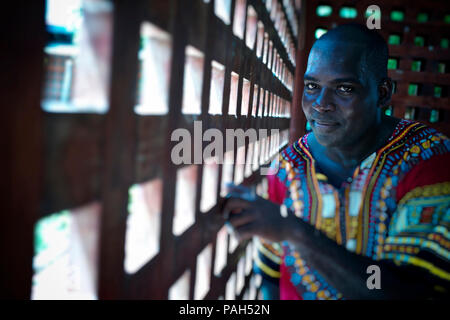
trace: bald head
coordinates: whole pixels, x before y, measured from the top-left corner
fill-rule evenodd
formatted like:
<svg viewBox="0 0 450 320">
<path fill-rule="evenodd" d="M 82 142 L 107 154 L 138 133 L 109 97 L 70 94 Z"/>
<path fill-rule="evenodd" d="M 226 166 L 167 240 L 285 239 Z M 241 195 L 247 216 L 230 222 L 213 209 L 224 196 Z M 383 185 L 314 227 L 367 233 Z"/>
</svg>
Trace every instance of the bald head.
<svg viewBox="0 0 450 320">
<path fill-rule="evenodd" d="M 340 147 L 351 148 L 367 133 L 368 128 L 374 128 L 380 125 L 382 117 L 382 108 L 389 103 L 392 90 L 392 82 L 387 76 L 387 69 L 388 51 L 386 42 L 376 32 L 369 30 L 364 26 L 352 24 L 353 25 L 344 25 L 331 30 L 316 41 L 310 53 L 304 79 L 304 89 L 302 101 L 302 108 L 319 144 L 326 147 Z"/>
<path fill-rule="evenodd" d="M 326 33 L 315 42 L 311 51 L 324 49 L 328 51 L 332 48 L 338 48 L 343 46 L 352 47 L 354 52 L 360 57 L 359 62 L 359 68 L 362 73 L 371 73 L 377 83 L 378 83 L 387 77 L 388 47 L 386 42 L 375 30 L 370 30 L 365 26 L 357 24 L 345 24 L 332 29 Z"/>
</svg>

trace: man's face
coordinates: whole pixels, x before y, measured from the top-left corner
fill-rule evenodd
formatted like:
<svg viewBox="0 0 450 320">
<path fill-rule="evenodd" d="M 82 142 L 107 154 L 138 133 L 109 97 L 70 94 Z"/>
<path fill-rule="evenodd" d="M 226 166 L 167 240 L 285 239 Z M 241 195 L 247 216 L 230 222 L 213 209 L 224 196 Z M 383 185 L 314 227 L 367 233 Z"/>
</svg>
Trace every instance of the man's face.
<svg viewBox="0 0 450 320">
<path fill-rule="evenodd" d="M 331 41 L 324 41 L 312 48 L 308 61 L 307 69 L 304 78 L 304 88 L 302 106 L 306 117 L 318 142 L 325 147 L 349 146 L 362 136 L 374 121 L 376 121 L 378 96 L 377 91 L 377 84 L 371 72 L 361 72 L 361 61 L 363 54 L 362 48 L 350 43 Z"/>
</svg>

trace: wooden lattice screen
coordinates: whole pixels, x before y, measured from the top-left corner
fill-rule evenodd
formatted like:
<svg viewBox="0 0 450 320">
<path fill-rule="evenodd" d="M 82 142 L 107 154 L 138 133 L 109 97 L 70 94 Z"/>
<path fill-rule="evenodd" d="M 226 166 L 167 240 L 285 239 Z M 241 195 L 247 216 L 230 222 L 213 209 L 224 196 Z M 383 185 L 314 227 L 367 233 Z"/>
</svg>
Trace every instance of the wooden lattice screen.
<svg viewBox="0 0 450 320">
<path fill-rule="evenodd" d="M 33 6 L 18 10 L 22 25 L 15 33 L 27 41 L 18 46 L 14 72 L 27 71 L 31 78 L 21 78 L 29 96 L 20 98 L 17 89 L 8 95 L 18 108 L 11 111 L 13 141 L 10 150 L 16 165 L 11 167 L 12 193 L 5 212 L 15 212 L 23 218 L 7 217 L 2 240 L 23 237 L 17 247 L 3 247 L 8 264 L 2 264 L 2 275 L 5 286 L 4 296 L 30 297 L 32 283 L 50 281 L 57 272 L 51 268 L 45 274 L 36 270 L 46 257 L 33 257 L 33 251 L 42 244 L 33 244 L 33 233 L 49 226 L 38 222 L 57 216 L 63 229 L 70 224 L 69 240 L 78 244 L 68 253 L 62 249 L 61 256 L 68 255 L 68 265 L 77 257 L 86 260 L 72 278 L 69 290 L 91 291 L 92 295 L 80 297 L 107 299 L 127 298 L 144 299 L 190 298 L 201 299 L 257 299 L 258 284 L 251 272 L 251 243 L 239 243 L 227 233 L 215 207 L 227 182 L 244 183 L 264 196 L 267 186 L 258 166 L 269 163 L 278 150 L 288 143 L 297 49 L 299 3 L 293 1 L 231 0 L 149 1 L 113 1 L 113 17 L 111 71 L 106 106 L 98 95 L 81 108 L 75 107 L 75 97 L 91 78 L 79 76 L 83 64 L 74 55 L 82 56 L 86 51 L 57 46 L 45 46 L 45 1 L 34 1 Z M 170 138 L 175 129 L 185 128 L 195 137 L 194 121 L 201 121 L 203 131 L 214 127 L 224 134 L 226 129 L 278 129 L 280 133 L 262 139 L 226 150 L 225 157 L 248 157 L 250 153 L 257 161 L 255 166 L 202 163 L 190 165 L 175 165 L 171 159 L 172 148 L 178 143 Z M 143 208 L 147 209 L 147 226 L 133 220 L 132 210 L 142 213 Z M 128 255 L 136 254 L 136 248 L 146 250 L 130 263 Z M 23 50 L 27 50 L 33 56 L 24 63 Z M 133 227 L 145 231 L 136 238 Z M 28 116 L 24 127 L 21 131 L 19 123 Z M 36 36 L 32 39 L 24 38 L 31 32 Z M 88 280 L 74 281 L 88 274 Z M 65 238 L 56 238 L 62 247 Z M 151 55 L 151 67 L 145 54 Z M 46 297 L 33 292 L 35 298 Z M 27 168 L 27 159 L 33 163 Z"/>
</svg>

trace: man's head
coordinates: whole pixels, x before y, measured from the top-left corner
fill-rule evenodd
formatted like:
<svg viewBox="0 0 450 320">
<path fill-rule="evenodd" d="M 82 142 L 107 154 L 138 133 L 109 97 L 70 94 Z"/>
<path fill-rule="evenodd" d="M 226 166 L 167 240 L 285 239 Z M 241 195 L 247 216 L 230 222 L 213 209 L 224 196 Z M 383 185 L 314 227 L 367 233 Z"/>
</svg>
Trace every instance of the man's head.
<svg viewBox="0 0 450 320">
<path fill-rule="evenodd" d="M 379 34 L 360 25 L 349 24 L 340 26 L 329 31 L 314 43 L 310 53 L 304 79 L 304 88 L 302 106 L 307 119 L 309 121 L 317 141 L 324 146 L 348 146 L 355 142 L 371 128 L 379 122 L 381 117 L 381 108 L 389 103 L 392 87 L 391 81 L 387 76 L 388 47 L 385 41 Z"/>
</svg>

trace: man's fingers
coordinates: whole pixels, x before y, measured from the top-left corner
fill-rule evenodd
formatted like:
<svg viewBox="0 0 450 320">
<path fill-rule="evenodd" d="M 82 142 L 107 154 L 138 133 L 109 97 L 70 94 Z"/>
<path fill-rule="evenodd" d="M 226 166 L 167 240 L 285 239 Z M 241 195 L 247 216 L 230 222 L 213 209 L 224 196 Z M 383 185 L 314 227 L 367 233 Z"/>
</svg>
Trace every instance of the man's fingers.
<svg viewBox="0 0 450 320">
<path fill-rule="evenodd" d="M 226 219 L 233 213 L 240 213 L 241 211 L 246 209 L 250 207 L 251 203 L 248 201 L 238 198 L 228 198 L 225 203 L 222 211 Z"/>
<path fill-rule="evenodd" d="M 231 214 L 228 220 L 234 228 L 237 228 L 248 223 L 252 222 L 255 218 L 253 212 L 250 210 L 243 210 L 242 212 L 234 214 Z"/>
<path fill-rule="evenodd" d="M 243 199 L 234 197 L 230 197 L 226 203 L 225 205 L 226 209 L 227 207 L 231 209 L 237 208 L 246 209 L 250 207 L 251 206 L 251 202 L 248 201 Z"/>
<path fill-rule="evenodd" d="M 255 235 L 256 226 L 256 222 L 251 222 L 241 226 L 234 229 L 237 237 L 240 242 L 245 241 L 251 238 Z"/>
</svg>

